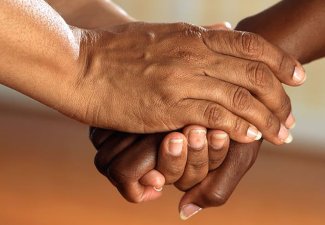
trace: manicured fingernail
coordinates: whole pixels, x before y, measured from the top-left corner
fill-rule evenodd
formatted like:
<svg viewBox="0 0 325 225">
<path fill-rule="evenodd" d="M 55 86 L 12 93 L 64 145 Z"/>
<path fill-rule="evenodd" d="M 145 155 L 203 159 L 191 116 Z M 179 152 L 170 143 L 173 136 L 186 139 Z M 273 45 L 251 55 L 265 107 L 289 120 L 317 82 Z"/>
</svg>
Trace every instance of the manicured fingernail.
<svg viewBox="0 0 325 225">
<path fill-rule="evenodd" d="M 279 139 L 285 143 L 289 144 L 290 143 L 292 142 L 293 138 L 289 131 L 285 126 L 281 124 L 280 130 L 278 136 Z"/>
<path fill-rule="evenodd" d="M 226 133 L 219 133 L 217 134 L 213 134 L 211 138 L 210 143 L 209 143 L 212 148 L 215 149 L 219 149 L 223 148 L 223 147 L 225 144 L 226 140 L 228 136 Z"/>
<path fill-rule="evenodd" d="M 262 138 L 262 134 L 261 132 L 257 130 L 257 128 L 251 126 L 247 131 L 247 136 L 252 139 L 256 140 L 260 140 Z"/>
<path fill-rule="evenodd" d="M 300 67 L 296 66 L 294 71 L 293 78 L 293 79 L 296 83 L 301 84 L 305 82 L 307 77 L 304 70 Z"/>
<path fill-rule="evenodd" d="M 163 187 L 157 188 L 158 187 L 153 187 L 154 190 L 158 192 L 161 192 L 163 189 Z"/>
<path fill-rule="evenodd" d="M 181 209 L 180 213 L 180 217 L 182 220 L 186 220 L 193 216 L 202 210 L 203 209 L 198 206 L 193 204 L 187 204 L 189 205 L 184 205 Z"/>
<path fill-rule="evenodd" d="M 226 21 L 224 23 L 225 27 L 229 28 L 227 29 L 232 29 L 232 26 L 230 22 Z"/>
<path fill-rule="evenodd" d="M 294 117 L 292 113 L 291 112 L 287 119 L 285 123 L 285 126 L 289 129 L 293 129 L 295 127 L 296 123 L 295 117 Z"/>
<path fill-rule="evenodd" d="M 183 146 L 183 141 L 184 143 L 183 139 L 179 138 L 174 138 L 176 139 L 171 139 L 169 142 L 169 149 L 168 149 L 170 154 L 174 156 L 180 156 L 182 152 Z"/>
<path fill-rule="evenodd" d="M 206 142 L 206 130 L 202 130 L 198 129 L 196 130 L 191 130 L 189 134 L 188 140 L 189 142 L 189 146 L 192 148 L 197 149 L 199 150 L 203 148 Z"/>
<path fill-rule="evenodd" d="M 293 142 L 293 137 L 291 133 L 289 133 L 289 135 L 284 141 L 284 143 L 289 144 Z"/>
</svg>

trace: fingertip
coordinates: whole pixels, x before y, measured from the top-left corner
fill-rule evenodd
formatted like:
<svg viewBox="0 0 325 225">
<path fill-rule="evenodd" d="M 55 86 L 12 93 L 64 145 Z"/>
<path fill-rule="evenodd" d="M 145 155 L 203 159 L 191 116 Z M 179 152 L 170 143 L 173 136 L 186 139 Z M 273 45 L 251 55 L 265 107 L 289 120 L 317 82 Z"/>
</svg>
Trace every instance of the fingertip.
<svg viewBox="0 0 325 225">
<path fill-rule="evenodd" d="M 180 212 L 180 219 L 185 221 L 186 220 L 187 220 L 192 217 L 198 213 L 202 210 L 202 208 L 194 204 L 190 203 L 190 204 L 185 205 L 181 207 Z"/>
<path fill-rule="evenodd" d="M 154 188 L 155 190 L 159 192 L 162 191 L 162 188 L 165 184 L 165 178 L 159 171 L 155 170 L 151 170 L 140 179 L 139 183 L 145 186 L 150 186 Z"/>
<path fill-rule="evenodd" d="M 229 141 L 229 137 L 227 133 L 223 131 L 219 130 L 212 130 L 208 132 L 208 136 L 209 144 L 213 149 L 222 149 Z"/>
<path fill-rule="evenodd" d="M 153 188 L 148 186 L 146 187 L 145 188 L 143 194 L 142 201 L 140 202 L 147 202 L 155 200 L 161 197 L 162 196 L 162 192 L 161 191 L 157 191 Z"/>
</svg>

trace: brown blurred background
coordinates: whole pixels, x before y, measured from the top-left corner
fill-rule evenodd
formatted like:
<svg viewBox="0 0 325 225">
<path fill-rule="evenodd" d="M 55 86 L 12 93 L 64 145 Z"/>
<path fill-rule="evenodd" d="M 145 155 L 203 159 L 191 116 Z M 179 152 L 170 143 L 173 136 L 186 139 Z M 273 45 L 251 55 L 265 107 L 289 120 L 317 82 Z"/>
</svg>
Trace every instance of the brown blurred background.
<svg viewBox="0 0 325 225">
<path fill-rule="evenodd" d="M 94 150 L 87 138 L 87 126 L 68 119 L 21 95 L 4 87 L 0 87 L 0 122 L 3 126 L 0 130 L 0 225 L 68 225 L 75 224 L 84 225 L 92 224 L 97 225 L 116 224 L 120 225 L 173 224 L 201 224 L 282 225 L 325 225 L 325 151 L 324 142 L 325 120 L 322 116 L 325 112 L 325 93 L 322 89 L 325 79 L 322 73 L 325 69 L 324 59 L 306 66 L 309 79 L 304 87 L 297 89 L 288 89 L 293 101 L 298 122 L 295 132 L 295 140 L 293 144 L 280 147 L 265 145 L 256 164 L 241 183 L 228 203 L 223 207 L 205 210 L 186 223 L 178 219 L 177 205 L 181 194 L 172 187 L 165 189 L 163 198 L 154 202 L 140 205 L 135 205 L 125 202 L 111 185 L 98 173 L 93 165 Z M 217 0 L 118 0 L 120 4 L 134 17 L 148 21 L 185 21 L 197 24 L 206 24 L 227 20 L 235 24 L 242 18 L 255 13 L 277 2 L 273 0 L 232 1 Z"/>
</svg>

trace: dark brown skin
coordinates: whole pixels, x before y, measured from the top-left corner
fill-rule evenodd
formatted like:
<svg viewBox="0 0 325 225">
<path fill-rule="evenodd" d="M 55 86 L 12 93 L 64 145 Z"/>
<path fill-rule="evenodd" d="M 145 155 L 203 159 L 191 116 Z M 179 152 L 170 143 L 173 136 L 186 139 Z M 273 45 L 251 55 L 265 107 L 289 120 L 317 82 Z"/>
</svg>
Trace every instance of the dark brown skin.
<svg viewBox="0 0 325 225">
<path fill-rule="evenodd" d="M 261 35 L 271 42 L 279 46 L 284 50 L 293 55 L 303 63 L 306 63 L 318 58 L 325 56 L 325 2 L 321 0 L 315 0 L 313 1 L 283 1 L 271 8 L 255 16 L 245 19 L 238 25 L 237 29 L 255 32 Z M 124 185 L 129 183 L 126 178 L 132 178 L 133 182 L 140 186 L 138 182 L 149 171 L 155 168 L 157 161 L 160 166 L 166 168 L 158 170 L 163 174 L 168 174 L 167 170 L 169 161 L 165 161 L 166 165 L 162 165 L 164 162 L 159 159 L 162 157 L 160 153 L 158 160 L 156 153 L 160 142 L 164 134 L 158 135 L 145 135 L 141 136 L 129 135 L 118 140 L 119 144 L 125 146 L 117 147 L 113 143 L 117 141 L 116 137 L 107 137 L 108 131 L 101 130 L 94 134 L 92 139 L 99 151 L 96 160 L 96 164 L 103 174 L 113 180 L 126 181 L 116 185 L 119 187 L 122 194 L 130 201 L 141 202 L 151 197 L 140 195 L 146 192 L 131 192 L 132 185 Z M 255 162 L 261 142 L 257 142 L 250 144 L 239 144 L 235 142 L 231 142 L 228 154 L 225 160 L 222 160 L 227 150 L 221 150 L 220 160 L 221 166 L 210 172 L 204 180 L 198 185 L 187 191 L 180 203 L 180 209 L 191 203 L 203 208 L 222 205 L 228 200 L 231 194 L 243 176 Z M 182 134 L 173 132 L 172 137 L 166 136 L 160 148 L 161 153 L 165 148 L 163 147 L 169 139 Z M 173 165 L 182 165 L 184 156 L 173 161 Z M 118 174 L 130 174 L 129 171 L 137 171 L 130 176 L 115 176 Z M 132 165 L 128 164 L 128 158 L 133 160 L 136 155 L 137 159 Z M 130 139 L 139 139 L 136 145 L 132 145 Z M 182 149 L 184 153 L 191 154 L 191 150 Z M 179 189 L 184 190 L 184 187 L 176 183 Z M 182 216 L 187 219 L 191 214 Z M 174 176 L 178 172 L 177 169 L 173 172 Z M 108 164 L 110 169 L 109 174 L 107 172 Z M 109 152 L 111 154 L 109 158 L 106 158 Z M 117 151 L 121 153 L 116 157 Z M 104 145 L 98 145 L 104 141 Z M 134 194 L 139 194 L 136 198 Z M 167 177 L 171 177 L 170 173 Z"/>
</svg>

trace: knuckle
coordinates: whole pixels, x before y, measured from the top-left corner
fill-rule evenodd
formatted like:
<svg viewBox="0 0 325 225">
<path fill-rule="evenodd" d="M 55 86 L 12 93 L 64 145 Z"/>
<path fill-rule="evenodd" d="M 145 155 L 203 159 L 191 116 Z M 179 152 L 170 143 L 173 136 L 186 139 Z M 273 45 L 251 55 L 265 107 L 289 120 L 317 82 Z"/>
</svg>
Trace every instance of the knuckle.
<svg viewBox="0 0 325 225">
<path fill-rule="evenodd" d="M 202 170 L 207 168 L 209 163 L 210 162 L 206 159 L 207 160 L 197 160 L 189 162 L 188 166 L 191 167 L 192 170 L 195 171 L 202 171 Z"/>
<path fill-rule="evenodd" d="M 182 31 L 183 30 L 189 29 L 192 25 L 188 23 L 184 22 L 179 22 L 174 24 L 178 30 Z"/>
<path fill-rule="evenodd" d="M 265 129 L 267 129 L 268 130 L 273 128 L 276 123 L 277 119 L 276 119 L 275 115 L 274 115 L 271 113 L 270 113 L 266 116 L 265 123 Z"/>
<path fill-rule="evenodd" d="M 216 191 L 211 191 L 213 192 L 204 192 L 205 194 L 203 196 L 203 201 L 204 201 L 206 205 L 213 206 L 219 206 L 224 205 L 227 201 L 228 199 L 226 195 L 222 193 L 220 193 Z"/>
<path fill-rule="evenodd" d="M 270 74 L 270 70 L 265 64 L 258 62 L 259 63 L 254 62 L 247 64 L 246 72 L 247 72 L 250 83 L 255 87 L 260 89 L 271 88 L 272 88 L 272 74 Z"/>
<path fill-rule="evenodd" d="M 160 173 L 164 176 L 166 180 L 166 184 L 174 183 L 177 180 L 182 176 L 184 171 L 182 167 L 170 165 L 169 166 L 164 168 L 163 170 L 159 170 Z"/>
<path fill-rule="evenodd" d="M 286 63 L 286 58 L 284 54 L 282 54 L 279 58 L 279 60 L 277 64 L 278 64 L 278 71 L 282 71 L 283 69 L 286 65 L 285 61 Z"/>
<path fill-rule="evenodd" d="M 107 167 L 106 163 L 104 161 L 103 157 L 101 153 L 97 153 L 94 159 L 94 163 L 98 171 L 105 176 L 107 175 L 106 173 Z"/>
<path fill-rule="evenodd" d="M 236 133 L 240 133 L 243 123 L 242 119 L 238 117 L 234 120 L 233 124 L 233 128 L 232 131 Z"/>
<path fill-rule="evenodd" d="M 211 128 L 215 128 L 218 127 L 219 124 L 221 124 L 223 116 L 223 111 L 219 105 L 215 104 L 209 104 L 205 110 L 204 113 L 204 118 L 207 118 L 207 122 L 209 127 Z"/>
<path fill-rule="evenodd" d="M 226 156 L 227 155 L 221 155 L 223 156 L 219 156 L 218 158 L 210 158 L 209 160 L 209 164 L 210 164 L 209 168 L 215 169 L 219 167 L 223 162 Z"/>
<path fill-rule="evenodd" d="M 241 87 L 236 87 L 233 92 L 232 103 L 234 108 L 241 111 L 245 111 L 249 110 L 250 107 L 252 102 L 251 97 L 251 95 L 249 91 Z"/>
<path fill-rule="evenodd" d="M 200 39 L 202 38 L 202 34 L 204 30 L 203 28 L 192 24 L 186 23 L 180 23 L 179 25 L 184 37 L 187 37 L 195 39 Z"/>
<path fill-rule="evenodd" d="M 279 106 L 276 110 L 278 111 L 276 112 L 282 113 L 286 113 L 288 116 L 291 111 L 291 101 L 287 94 L 284 94 L 286 95 L 282 98 L 281 99 Z"/>
<path fill-rule="evenodd" d="M 137 181 L 140 176 L 140 175 L 136 169 L 135 170 L 121 171 L 118 166 L 112 165 L 108 168 L 108 176 L 116 182 L 116 183 L 121 184 L 134 181 Z"/>
<path fill-rule="evenodd" d="M 263 53 L 263 46 L 261 42 L 261 38 L 259 35 L 247 32 L 241 32 L 241 34 L 239 37 L 239 44 L 241 51 L 242 49 L 243 54 L 248 56 L 256 58 L 262 55 Z"/>
</svg>

